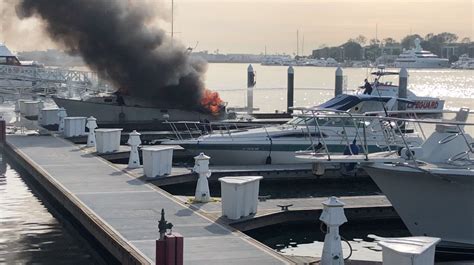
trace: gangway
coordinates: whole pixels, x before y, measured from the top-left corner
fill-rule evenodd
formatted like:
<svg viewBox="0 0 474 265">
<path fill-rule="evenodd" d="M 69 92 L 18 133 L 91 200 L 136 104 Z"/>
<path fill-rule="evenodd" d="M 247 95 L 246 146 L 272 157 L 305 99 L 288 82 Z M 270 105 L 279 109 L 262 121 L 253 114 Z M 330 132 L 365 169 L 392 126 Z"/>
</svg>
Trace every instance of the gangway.
<svg viewBox="0 0 474 265">
<path fill-rule="evenodd" d="M 86 90 L 95 90 L 99 91 L 106 86 L 98 77 L 96 73 L 92 72 L 66 69 L 60 68 L 42 67 L 26 66 L 4 65 L 0 65 L 0 93 L 9 94 L 16 94 L 42 92 L 46 94 L 55 93 L 62 89 L 71 91 L 72 90 L 80 92 Z"/>
</svg>

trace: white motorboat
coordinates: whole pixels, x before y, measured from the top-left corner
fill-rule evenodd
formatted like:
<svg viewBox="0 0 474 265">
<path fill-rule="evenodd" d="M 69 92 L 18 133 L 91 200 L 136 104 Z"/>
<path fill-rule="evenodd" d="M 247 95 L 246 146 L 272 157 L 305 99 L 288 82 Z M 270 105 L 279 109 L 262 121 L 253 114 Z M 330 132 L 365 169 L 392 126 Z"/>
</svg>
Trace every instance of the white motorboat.
<svg viewBox="0 0 474 265">
<path fill-rule="evenodd" d="M 397 126 L 402 123 L 413 122 L 421 124 L 420 128 L 427 124 L 434 127 L 434 131 L 420 147 L 413 147 L 407 141 L 405 147 L 397 152 L 367 153 L 355 156 L 331 155 L 325 153 L 301 155 L 297 157 L 306 162 L 311 161 L 318 164 L 338 162 L 342 163 L 346 162 L 359 163 L 372 178 L 389 200 L 407 227 L 414 236 L 427 236 L 440 237 L 442 241 L 442 246 L 451 252 L 455 249 L 466 249 L 474 252 L 474 142 L 466 127 L 474 124 L 465 122 L 469 114 L 469 109 L 461 109 L 454 120 L 440 120 L 442 121 L 392 118 L 380 118 Z"/>
<path fill-rule="evenodd" d="M 216 165 L 228 165 L 245 164 L 249 165 L 268 164 L 291 164 L 301 162 L 295 159 L 295 151 L 321 149 L 323 141 L 330 151 L 342 153 L 349 146 L 354 144 L 358 146 L 362 144 L 359 137 L 358 128 L 362 126 L 367 126 L 366 134 L 370 135 L 370 140 L 364 144 L 371 153 L 388 149 L 385 139 L 387 136 L 381 128 L 379 124 L 371 123 L 367 125 L 361 125 L 350 120 L 351 114 L 363 113 L 383 109 L 382 105 L 386 107 L 396 105 L 397 98 L 368 96 L 341 95 L 317 107 L 307 110 L 311 112 L 326 113 L 335 111 L 342 114 L 337 117 L 323 115 L 315 119 L 307 117 L 297 117 L 282 125 L 261 125 L 256 128 L 246 128 L 240 129 L 229 124 L 222 124 L 222 130 L 214 130 L 197 138 L 185 139 L 177 135 L 178 140 L 165 141 L 161 144 L 180 145 L 193 155 L 203 152 L 212 157 L 211 162 Z M 421 143 L 420 137 L 416 134 L 410 135 L 406 134 L 412 144 Z M 400 144 L 395 137 L 391 147 L 395 148 Z M 187 128 L 196 128 L 200 124 L 188 124 Z M 184 132 L 183 136 L 192 134 Z M 212 126 L 218 127 L 217 123 Z"/>
<path fill-rule="evenodd" d="M 395 61 L 395 67 L 402 68 L 402 67 L 409 68 L 446 68 L 450 67 L 448 59 L 441 58 L 434 54 L 428 51 L 422 49 L 420 44 L 421 40 L 417 38 L 415 41 L 415 48 L 413 49 L 403 51 Z"/>
<path fill-rule="evenodd" d="M 468 54 L 464 54 L 460 56 L 458 61 L 452 63 L 451 68 L 456 69 L 474 69 L 474 58 L 469 58 Z"/>
<path fill-rule="evenodd" d="M 389 76 L 395 76 L 399 75 L 399 72 L 393 72 L 385 70 L 385 66 L 379 64 L 378 70 L 371 73 L 375 77 L 373 82 L 371 83 L 373 90 L 371 95 L 386 97 L 398 97 L 399 86 L 394 84 L 389 81 L 383 81 L 382 78 Z M 406 104 L 406 109 L 415 112 L 421 110 L 440 112 L 444 109 L 444 101 L 438 98 L 432 97 L 420 97 L 415 94 L 410 90 L 407 90 L 407 99 L 412 101 Z M 363 95 L 365 90 L 361 87 L 355 91 L 355 95 Z"/>
</svg>

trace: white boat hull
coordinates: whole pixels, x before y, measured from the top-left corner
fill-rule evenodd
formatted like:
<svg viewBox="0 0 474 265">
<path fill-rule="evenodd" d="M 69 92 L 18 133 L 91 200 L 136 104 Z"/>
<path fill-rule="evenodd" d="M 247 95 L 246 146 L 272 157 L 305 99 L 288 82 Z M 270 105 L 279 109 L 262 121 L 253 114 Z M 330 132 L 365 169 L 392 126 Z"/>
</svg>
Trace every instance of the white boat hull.
<svg viewBox="0 0 474 265">
<path fill-rule="evenodd" d="M 465 244 L 474 247 L 474 171 L 467 175 L 465 170 L 459 170 L 459 173 L 451 173 L 447 175 L 443 169 L 434 169 L 429 173 L 411 168 L 386 164 L 377 164 L 363 167 L 387 197 L 410 231 L 415 236 L 429 236 L 440 237 L 445 245 Z"/>
<path fill-rule="evenodd" d="M 449 62 L 448 60 L 438 59 L 434 59 L 432 60 L 419 60 L 411 62 L 397 61 L 395 63 L 395 67 L 400 68 L 404 67 L 407 68 L 429 68 L 427 69 L 436 68 L 448 68 L 450 67 Z"/>
</svg>

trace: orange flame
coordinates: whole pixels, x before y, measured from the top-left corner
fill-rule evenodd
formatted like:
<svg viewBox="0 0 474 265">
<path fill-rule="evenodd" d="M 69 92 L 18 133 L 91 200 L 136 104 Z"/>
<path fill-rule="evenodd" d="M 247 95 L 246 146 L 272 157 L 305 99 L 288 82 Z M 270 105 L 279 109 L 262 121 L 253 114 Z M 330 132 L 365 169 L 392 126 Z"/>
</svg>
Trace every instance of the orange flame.
<svg viewBox="0 0 474 265">
<path fill-rule="evenodd" d="M 223 106 L 224 101 L 219 96 L 218 92 L 214 92 L 210 90 L 206 89 L 205 89 L 204 93 L 201 99 L 201 104 L 204 108 L 208 110 L 213 114 L 217 115 L 221 110 Z"/>
</svg>

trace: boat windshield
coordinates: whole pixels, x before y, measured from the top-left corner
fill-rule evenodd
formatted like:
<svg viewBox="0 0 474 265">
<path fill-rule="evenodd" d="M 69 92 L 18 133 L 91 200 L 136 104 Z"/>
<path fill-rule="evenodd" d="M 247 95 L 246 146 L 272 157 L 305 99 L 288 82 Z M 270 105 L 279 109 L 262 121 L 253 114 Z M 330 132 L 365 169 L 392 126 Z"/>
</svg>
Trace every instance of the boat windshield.
<svg viewBox="0 0 474 265">
<path fill-rule="evenodd" d="M 315 126 L 320 125 L 318 126 L 335 127 L 340 127 L 344 126 L 349 127 L 354 127 L 354 119 L 349 117 L 296 117 L 286 123 L 289 125 L 296 126 Z"/>
</svg>

